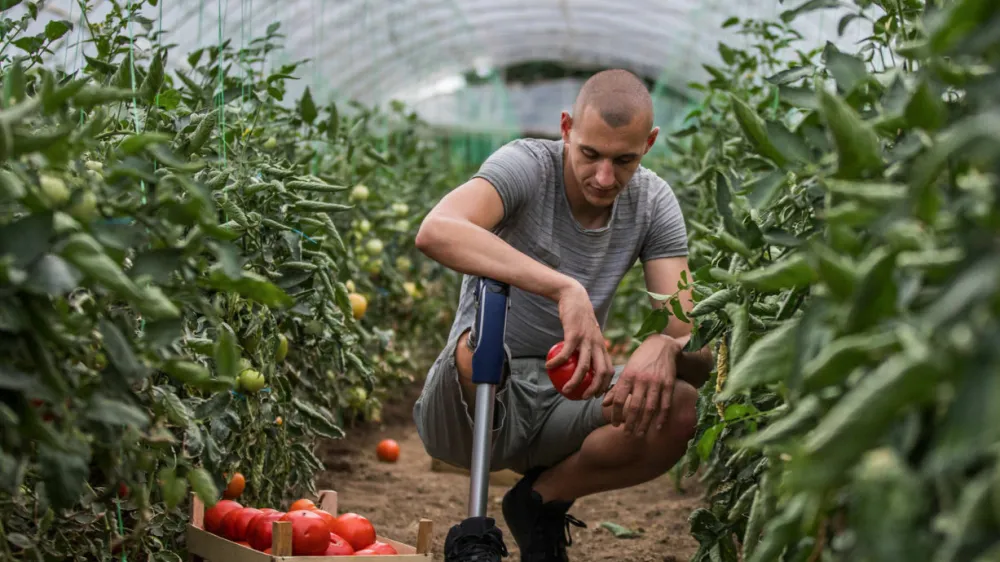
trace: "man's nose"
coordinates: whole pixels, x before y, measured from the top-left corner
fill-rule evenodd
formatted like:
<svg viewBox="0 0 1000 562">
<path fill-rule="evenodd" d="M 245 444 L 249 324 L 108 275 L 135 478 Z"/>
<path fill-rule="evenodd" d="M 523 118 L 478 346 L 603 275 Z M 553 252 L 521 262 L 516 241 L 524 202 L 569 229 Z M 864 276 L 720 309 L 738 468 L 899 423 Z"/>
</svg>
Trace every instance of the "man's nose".
<svg viewBox="0 0 1000 562">
<path fill-rule="evenodd" d="M 611 187 L 614 183 L 615 178 L 614 173 L 613 165 L 609 159 L 604 159 L 599 162 L 596 177 L 598 184 L 602 187 Z"/>
</svg>

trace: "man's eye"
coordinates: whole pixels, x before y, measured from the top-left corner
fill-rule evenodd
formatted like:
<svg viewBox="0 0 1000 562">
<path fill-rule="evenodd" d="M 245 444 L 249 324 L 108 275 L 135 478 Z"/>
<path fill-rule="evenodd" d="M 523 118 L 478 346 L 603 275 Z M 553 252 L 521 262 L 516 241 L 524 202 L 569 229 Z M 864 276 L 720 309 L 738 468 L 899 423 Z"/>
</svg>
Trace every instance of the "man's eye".
<svg viewBox="0 0 1000 562">
<path fill-rule="evenodd" d="M 622 158 L 616 160 L 616 164 L 624 166 L 629 164 L 634 160 L 631 158 Z"/>
</svg>

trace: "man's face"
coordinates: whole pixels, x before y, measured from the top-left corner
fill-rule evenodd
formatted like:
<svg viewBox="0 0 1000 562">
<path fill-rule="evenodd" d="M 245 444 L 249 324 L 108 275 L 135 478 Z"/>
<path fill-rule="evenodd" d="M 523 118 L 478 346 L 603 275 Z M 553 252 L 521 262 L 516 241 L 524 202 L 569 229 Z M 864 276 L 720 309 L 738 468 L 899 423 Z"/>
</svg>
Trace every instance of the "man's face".
<svg viewBox="0 0 1000 562">
<path fill-rule="evenodd" d="M 572 118 L 566 113 L 562 113 L 562 135 L 567 149 L 566 156 L 569 169 L 581 194 L 589 204 L 595 207 L 608 207 L 629 182 L 639 166 L 642 156 L 646 154 L 656 139 L 658 129 L 650 129 L 643 119 L 635 119 L 629 124 L 616 128 L 609 125 L 603 120 L 598 111 L 588 107 L 582 115 Z"/>
</svg>

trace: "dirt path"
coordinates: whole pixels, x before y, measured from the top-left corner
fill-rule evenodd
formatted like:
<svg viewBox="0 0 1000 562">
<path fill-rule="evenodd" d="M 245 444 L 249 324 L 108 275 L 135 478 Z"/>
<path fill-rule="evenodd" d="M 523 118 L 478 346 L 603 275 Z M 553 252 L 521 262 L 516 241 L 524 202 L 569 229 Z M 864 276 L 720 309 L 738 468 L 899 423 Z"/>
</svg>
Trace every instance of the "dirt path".
<svg viewBox="0 0 1000 562">
<path fill-rule="evenodd" d="M 430 518 L 434 523 L 433 552 L 436 560 L 442 561 L 444 538 L 449 528 L 467 515 L 468 479 L 466 475 L 431 471 L 431 459 L 424 451 L 410 418 L 410 411 L 415 395 L 411 391 L 407 397 L 386 405 L 381 425 L 352 429 L 345 440 L 326 444 L 319 453 L 329 470 L 316 478 L 318 487 L 338 490 L 339 512 L 352 511 L 367 515 L 386 536 L 414 545 L 419 518 Z M 696 481 L 684 481 L 685 492 L 677 492 L 670 477 L 666 476 L 655 481 L 628 489 L 582 498 L 570 512 L 587 524 L 587 529 L 571 527 L 573 540 L 569 556 L 578 561 L 686 562 L 697 549 L 697 543 L 688 533 L 687 516 L 701 503 Z M 516 547 L 503 522 L 499 503 L 507 488 L 500 486 L 490 486 L 491 514 L 500 523 L 511 555 L 506 560 L 513 562 L 519 560 Z M 393 464 L 380 462 L 375 455 L 376 444 L 383 438 L 396 439 L 401 447 L 400 460 Z M 618 539 L 599 525 L 606 520 L 642 532 L 638 538 Z"/>
</svg>

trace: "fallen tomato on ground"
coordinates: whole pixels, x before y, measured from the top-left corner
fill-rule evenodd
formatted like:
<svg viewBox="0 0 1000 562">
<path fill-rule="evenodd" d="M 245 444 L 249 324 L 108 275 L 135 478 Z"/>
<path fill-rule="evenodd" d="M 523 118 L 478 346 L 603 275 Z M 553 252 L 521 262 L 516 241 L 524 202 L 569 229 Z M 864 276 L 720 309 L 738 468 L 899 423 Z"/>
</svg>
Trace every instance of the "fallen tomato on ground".
<svg viewBox="0 0 1000 562">
<path fill-rule="evenodd" d="M 398 460 L 400 453 L 400 448 L 399 443 L 392 439 L 385 439 L 378 444 L 376 452 L 379 459 L 385 462 L 395 462 Z"/>
</svg>

